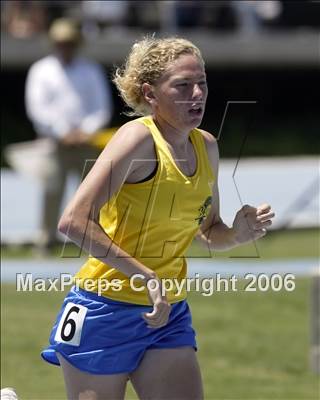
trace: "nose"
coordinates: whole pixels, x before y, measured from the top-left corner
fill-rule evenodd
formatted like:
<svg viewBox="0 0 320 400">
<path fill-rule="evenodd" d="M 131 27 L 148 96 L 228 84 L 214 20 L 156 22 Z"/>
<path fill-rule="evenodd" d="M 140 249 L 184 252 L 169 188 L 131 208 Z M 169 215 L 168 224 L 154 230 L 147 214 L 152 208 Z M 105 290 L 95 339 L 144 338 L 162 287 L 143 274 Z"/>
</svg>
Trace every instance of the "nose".
<svg viewBox="0 0 320 400">
<path fill-rule="evenodd" d="M 193 88 L 193 99 L 200 100 L 203 98 L 203 91 L 199 84 L 196 83 Z"/>
</svg>

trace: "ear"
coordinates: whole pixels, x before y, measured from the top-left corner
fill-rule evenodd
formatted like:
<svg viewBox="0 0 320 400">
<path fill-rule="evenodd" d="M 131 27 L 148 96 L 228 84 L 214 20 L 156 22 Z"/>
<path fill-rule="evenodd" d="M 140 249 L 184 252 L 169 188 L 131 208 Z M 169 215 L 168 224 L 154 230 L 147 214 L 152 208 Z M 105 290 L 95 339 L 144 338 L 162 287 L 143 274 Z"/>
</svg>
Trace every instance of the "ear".
<svg viewBox="0 0 320 400">
<path fill-rule="evenodd" d="M 141 88 L 143 96 L 145 100 L 150 106 L 154 106 L 156 103 L 156 99 L 152 85 L 151 85 L 148 83 L 143 83 Z"/>
</svg>

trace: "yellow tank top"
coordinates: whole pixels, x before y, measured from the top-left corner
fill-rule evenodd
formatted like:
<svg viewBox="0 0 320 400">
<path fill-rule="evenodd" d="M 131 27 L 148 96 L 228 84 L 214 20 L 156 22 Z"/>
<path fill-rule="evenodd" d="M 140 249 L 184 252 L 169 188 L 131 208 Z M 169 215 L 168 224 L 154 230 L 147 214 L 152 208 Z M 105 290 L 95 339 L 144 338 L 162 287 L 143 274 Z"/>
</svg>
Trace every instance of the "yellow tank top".
<svg viewBox="0 0 320 400">
<path fill-rule="evenodd" d="M 157 158 L 157 168 L 156 173 L 151 179 L 138 183 L 125 183 L 100 210 L 100 223 L 109 237 L 120 247 L 130 255 L 155 272 L 160 279 L 172 279 L 172 283 L 180 283 L 185 279 L 187 270 L 186 260 L 184 256 L 210 206 L 212 189 L 212 185 L 215 178 L 210 165 L 202 133 L 197 129 L 190 131 L 190 137 L 197 157 L 197 165 L 195 174 L 189 177 L 183 174 L 175 162 L 164 139 L 150 115 L 136 120 L 148 127 L 153 137 Z M 80 287 L 88 290 L 88 285 L 84 286 L 84 280 L 90 279 L 90 290 L 98 292 L 100 279 L 100 291 L 102 295 L 115 300 L 144 305 L 150 304 L 146 289 L 136 281 L 130 285 L 129 278 L 118 270 L 90 256 L 75 277 Z M 171 304 L 186 298 L 186 288 L 177 296 L 179 286 L 174 284 L 172 290 L 166 291 L 167 299 Z M 140 287 L 143 291 L 135 291 L 134 287 Z"/>
</svg>

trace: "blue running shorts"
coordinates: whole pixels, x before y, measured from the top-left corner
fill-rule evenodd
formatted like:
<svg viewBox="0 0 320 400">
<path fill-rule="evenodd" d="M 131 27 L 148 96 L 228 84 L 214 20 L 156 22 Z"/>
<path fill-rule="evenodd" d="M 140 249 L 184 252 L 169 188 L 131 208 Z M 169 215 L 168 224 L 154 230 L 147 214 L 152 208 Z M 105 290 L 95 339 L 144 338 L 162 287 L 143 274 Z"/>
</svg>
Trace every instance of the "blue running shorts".
<svg viewBox="0 0 320 400">
<path fill-rule="evenodd" d="M 141 314 L 152 311 L 152 306 L 146 306 L 116 301 L 82 289 L 73 287 L 66 297 L 50 335 L 50 345 L 40 353 L 44 359 L 50 363 L 60 365 L 55 352 L 59 352 L 70 364 L 81 370 L 94 374 L 110 374 L 129 373 L 136 369 L 148 349 L 175 348 L 183 346 L 192 346 L 196 351 L 197 348 L 190 310 L 186 300 L 172 304 L 168 323 L 162 328 L 148 328 L 146 323 Z"/>
</svg>

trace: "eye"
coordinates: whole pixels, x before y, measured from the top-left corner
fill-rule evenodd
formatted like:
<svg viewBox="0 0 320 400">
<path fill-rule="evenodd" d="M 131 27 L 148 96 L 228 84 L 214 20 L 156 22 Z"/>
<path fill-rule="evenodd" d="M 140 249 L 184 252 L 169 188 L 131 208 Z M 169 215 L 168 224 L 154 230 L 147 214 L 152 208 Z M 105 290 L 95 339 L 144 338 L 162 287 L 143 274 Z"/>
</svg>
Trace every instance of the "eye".
<svg viewBox="0 0 320 400">
<path fill-rule="evenodd" d="M 208 83 L 205 81 L 201 81 L 197 83 L 200 85 L 205 85 Z"/>
<path fill-rule="evenodd" d="M 179 83 L 175 86 L 181 87 L 185 87 L 189 84 L 186 82 L 182 82 L 180 83 Z"/>
</svg>

